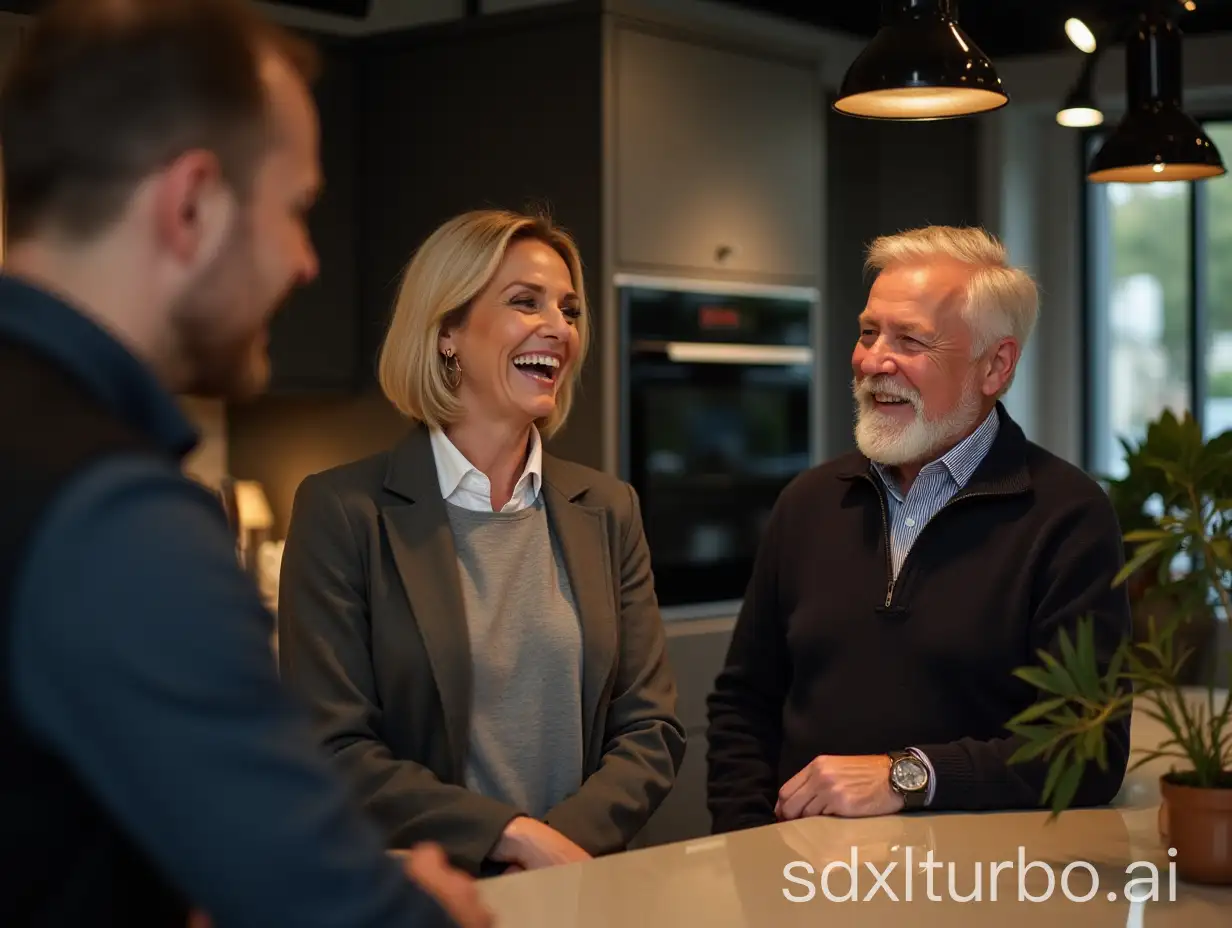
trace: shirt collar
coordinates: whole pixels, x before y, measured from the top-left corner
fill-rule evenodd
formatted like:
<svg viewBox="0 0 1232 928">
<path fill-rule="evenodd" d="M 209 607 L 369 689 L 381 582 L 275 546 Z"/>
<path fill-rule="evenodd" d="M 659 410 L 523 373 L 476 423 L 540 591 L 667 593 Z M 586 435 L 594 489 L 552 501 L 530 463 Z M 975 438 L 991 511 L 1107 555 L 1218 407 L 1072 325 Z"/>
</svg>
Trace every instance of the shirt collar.
<svg viewBox="0 0 1232 928">
<path fill-rule="evenodd" d="M 58 297 L 7 274 L 0 274 L 0 336 L 20 342 L 66 369 L 115 414 L 181 459 L 195 447 L 199 436 L 173 395 L 160 383 L 152 371 L 108 331 Z"/>
<path fill-rule="evenodd" d="M 965 487 L 991 448 L 999 429 L 999 416 L 995 407 L 976 430 L 939 459 L 941 464 L 948 470 L 959 488 Z"/>
<path fill-rule="evenodd" d="M 923 469 L 935 471 L 939 467 L 943 467 L 949 474 L 959 489 L 965 487 L 991 448 L 999 430 L 999 414 L 995 407 L 978 427 L 968 436 L 935 461 L 931 462 Z M 901 501 L 902 496 L 888 468 L 873 461 L 873 466 L 888 489 Z"/>
<path fill-rule="evenodd" d="M 461 452 L 440 429 L 431 429 L 430 437 L 436 463 L 441 494 L 444 499 L 449 499 L 468 475 L 474 473 L 487 479 Z M 521 486 L 528 479 L 532 487 L 532 498 L 538 498 L 542 480 L 542 441 L 537 428 L 532 427 L 527 463 L 517 485 Z"/>
</svg>

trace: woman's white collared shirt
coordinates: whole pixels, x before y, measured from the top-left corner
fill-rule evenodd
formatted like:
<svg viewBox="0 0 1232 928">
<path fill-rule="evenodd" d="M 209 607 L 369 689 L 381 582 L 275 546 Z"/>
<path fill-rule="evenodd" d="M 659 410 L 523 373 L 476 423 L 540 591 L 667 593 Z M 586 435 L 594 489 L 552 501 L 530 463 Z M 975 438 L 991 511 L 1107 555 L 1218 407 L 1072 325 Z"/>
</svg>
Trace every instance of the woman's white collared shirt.
<svg viewBox="0 0 1232 928">
<path fill-rule="evenodd" d="M 492 512 L 490 480 L 464 456 L 441 430 L 432 429 L 430 435 L 442 497 L 449 503 L 468 510 Z M 512 496 L 500 511 L 515 512 L 528 508 L 534 504 L 539 494 L 542 477 L 542 441 L 537 429 L 531 428 L 531 445 L 526 466 L 515 487 Z"/>
</svg>

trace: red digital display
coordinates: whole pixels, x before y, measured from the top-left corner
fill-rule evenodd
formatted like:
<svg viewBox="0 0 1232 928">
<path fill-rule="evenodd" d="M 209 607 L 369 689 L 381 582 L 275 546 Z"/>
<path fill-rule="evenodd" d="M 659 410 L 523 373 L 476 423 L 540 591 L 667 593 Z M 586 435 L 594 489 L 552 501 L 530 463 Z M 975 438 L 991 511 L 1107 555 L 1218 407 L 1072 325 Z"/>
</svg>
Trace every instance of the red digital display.
<svg viewBox="0 0 1232 928">
<path fill-rule="evenodd" d="M 701 306 L 699 310 L 699 325 L 702 329 L 725 328 L 738 328 L 740 324 L 740 316 L 737 310 L 730 307 L 718 306 Z"/>
</svg>

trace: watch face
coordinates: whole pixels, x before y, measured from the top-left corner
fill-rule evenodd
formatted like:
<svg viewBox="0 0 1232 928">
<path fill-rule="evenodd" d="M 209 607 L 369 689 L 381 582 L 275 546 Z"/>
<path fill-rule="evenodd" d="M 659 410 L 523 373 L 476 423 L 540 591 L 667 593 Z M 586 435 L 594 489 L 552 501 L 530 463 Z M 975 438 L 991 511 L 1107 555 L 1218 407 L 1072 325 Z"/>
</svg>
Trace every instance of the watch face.
<svg viewBox="0 0 1232 928">
<path fill-rule="evenodd" d="M 928 776 L 926 767 L 915 757 L 909 757 L 898 760 L 894 765 L 892 771 L 893 782 L 900 789 L 913 792 L 924 789 L 927 785 Z"/>
</svg>

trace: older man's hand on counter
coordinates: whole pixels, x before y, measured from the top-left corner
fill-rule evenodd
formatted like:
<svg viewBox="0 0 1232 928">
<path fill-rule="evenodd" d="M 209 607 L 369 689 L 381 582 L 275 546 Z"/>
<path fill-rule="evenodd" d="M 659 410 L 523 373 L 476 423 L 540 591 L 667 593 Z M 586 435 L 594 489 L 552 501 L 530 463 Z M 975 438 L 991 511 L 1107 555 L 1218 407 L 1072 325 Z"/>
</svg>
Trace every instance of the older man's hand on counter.
<svg viewBox="0 0 1232 928">
<path fill-rule="evenodd" d="M 903 809 L 903 799 L 889 786 L 890 760 L 887 755 L 867 755 L 845 756 L 819 755 L 780 788 L 775 814 L 781 822 L 812 816 L 827 815 L 850 817 L 876 816 L 895 813 Z"/>
</svg>

